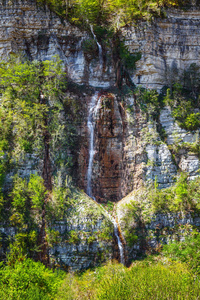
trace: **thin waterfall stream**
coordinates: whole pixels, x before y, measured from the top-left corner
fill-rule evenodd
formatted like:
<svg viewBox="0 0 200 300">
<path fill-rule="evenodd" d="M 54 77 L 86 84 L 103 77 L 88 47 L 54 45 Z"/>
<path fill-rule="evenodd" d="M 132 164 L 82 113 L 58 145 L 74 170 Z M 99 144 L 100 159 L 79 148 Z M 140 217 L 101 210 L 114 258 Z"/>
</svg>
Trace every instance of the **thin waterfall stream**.
<svg viewBox="0 0 200 300">
<path fill-rule="evenodd" d="M 99 63 L 102 70 L 103 62 L 103 53 L 101 44 L 99 43 L 93 29 L 93 27 L 90 23 L 90 29 L 95 41 L 96 41 L 97 47 L 98 45 L 99 55 Z"/>
<path fill-rule="evenodd" d="M 98 102 L 99 102 L 100 102 L 100 97 L 98 101 L 98 92 L 97 92 L 92 96 L 90 105 L 89 110 L 88 116 L 87 125 L 89 132 L 89 161 L 87 173 L 87 189 L 86 191 L 89 197 L 91 197 L 94 201 L 95 199 L 92 194 L 91 179 L 92 181 L 92 174 L 93 160 L 95 152 L 94 147 L 94 132 L 95 122 L 94 118 L 98 109 Z"/>
<path fill-rule="evenodd" d="M 90 197 L 94 200 L 96 200 L 92 192 L 92 174 L 93 162 L 95 151 L 95 146 L 94 133 L 96 121 L 95 120 L 99 107 L 100 109 L 101 101 L 101 97 L 98 92 L 94 92 L 96 93 L 92 96 L 89 108 L 88 115 L 87 125 L 89 134 L 89 160 L 87 172 L 87 187 L 86 191 L 89 197 Z M 117 221 L 108 213 L 102 205 L 101 206 L 105 213 L 113 224 L 114 228 L 114 233 L 117 240 L 119 250 L 120 254 L 120 262 L 125 265 L 125 257 L 124 252 L 123 245 L 120 238 L 119 233 Z"/>
</svg>

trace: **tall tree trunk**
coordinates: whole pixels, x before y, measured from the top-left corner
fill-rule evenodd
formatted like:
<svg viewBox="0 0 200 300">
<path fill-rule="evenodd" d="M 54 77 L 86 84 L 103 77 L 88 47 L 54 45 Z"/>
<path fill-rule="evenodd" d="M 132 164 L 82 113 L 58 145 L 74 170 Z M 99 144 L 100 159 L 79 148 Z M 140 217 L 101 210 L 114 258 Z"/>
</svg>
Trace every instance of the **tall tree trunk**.
<svg viewBox="0 0 200 300">
<path fill-rule="evenodd" d="M 39 256 L 39 260 L 45 265 L 49 265 L 49 261 L 48 246 L 46 234 L 46 205 L 49 199 L 51 190 L 52 190 L 52 181 L 51 170 L 50 149 L 50 134 L 48 130 L 48 117 L 46 113 L 45 114 L 43 118 L 45 128 L 43 133 L 44 155 L 43 164 L 42 177 L 44 181 L 44 185 L 48 193 L 45 197 L 44 202 L 42 208 L 42 222 L 39 234 L 38 240 L 38 244 L 40 248 Z M 40 103 L 45 104 L 46 104 L 47 101 L 41 95 L 40 99 Z"/>
</svg>

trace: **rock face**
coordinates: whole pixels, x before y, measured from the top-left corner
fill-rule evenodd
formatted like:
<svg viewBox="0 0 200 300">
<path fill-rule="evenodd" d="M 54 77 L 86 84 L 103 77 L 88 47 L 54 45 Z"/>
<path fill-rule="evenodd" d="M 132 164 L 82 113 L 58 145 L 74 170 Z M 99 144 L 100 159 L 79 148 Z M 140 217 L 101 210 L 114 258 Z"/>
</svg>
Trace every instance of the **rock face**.
<svg viewBox="0 0 200 300">
<path fill-rule="evenodd" d="M 160 117 L 160 122 L 167 135 L 167 137 L 166 141 L 168 145 L 178 144 L 180 146 L 185 144 L 183 143 L 187 143 L 191 145 L 199 142 L 199 129 L 195 132 L 190 132 L 180 128 L 173 119 L 171 115 L 171 111 L 169 107 L 165 107 L 161 112 Z M 192 179 L 199 175 L 199 171 L 200 165 L 198 154 L 192 153 L 192 151 L 187 151 L 184 147 L 180 149 L 178 155 L 177 154 L 176 159 L 177 167 L 181 170 L 188 173 L 191 179 Z"/>
<path fill-rule="evenodd" d="M 148 190 L 140 189 L 131 193 L 124 198 L 117 204 L 116 211 L 122 234 L 128 238 L 125 246 L 127 257 L 127 264 L 140 255 L 145 252 L 150 253 L 155 250 L 159 250 L 163 245 L 173 241 L 184 241 L 186 236 L 190 234 L 194 227 L 200 228 L 200 217 L 198 213 L 186 212 L 153 212 L 151 204 L 147 198 Z M 132 216 L 127 218 L 128 215 Z"/>
<path fill-rule="evenodd" d="M 73 121 L 67 120 L 68 106 L 63 116 L 63 124 L 67 127 L 71 121 L 76 128 L 77 142 L 73 151 L 63 147 L 64 154 L 71 157 L 73 161 L 73 178 L 79 187 L 86 191 L 87 183 L 87 172 L 89 160 L 89 133 L 87 125 L 88 111 L 92 97 L 97 91 L 98 95 L 98 104 L 94 118 L 94 153 L 92 173 L 92 192 L 97 202 L 118 201 L 133 190 L 139 188 L 147 181 L 157 181 L 159 188 L 165 188 L 172 184 L 176 175 L 180 171 L 187 171 L 191 180 L 199 174 L 200 163 L 197 154 L 186 148 L 183 143 L 195 144 L 199 139 L 199 132 L 188 132 L 180 128 L 173 119 L 169 107 L 163 108 L 157 121 L 149 119 L 141 110 L 133 97 L 126 93 L 122 94 L 114 87 L 116 79 L 115 64 L 110 53 L 104 53 L 102 66 L 100 63 L 98 46 L 92 54 L 88 53 L 84 45 L 90 40 L 94 38 L 92 34 L 74 27 L 66 21 L 62 21 L 46 7 L 38 7 L 35 0 L 0 0 L 0 59 L 6 59 L 10 54 L 21 52 L 26 54 L 29 59 L 46 60 L 58 55 L 63 61 L 69 83 L 67 96 L 73 99 L 78 112 Z M 141 52 L 142 56 L 136 65 L 136 70 L 129 73 L 132 81 L 145 87 L 160 90 L 164 84 L 170 85 L 180 73 L 192 63 L 200 64 L 199 60 L 200 48 L 200 11 L 193 10 L 186 12 L 176 10 L 167 12 L 166 18 L 156 20 L 151 23 L 143 22 L 134 27 L 127 27 L 122 30 L 125 42 L 131 53 Z M 112 258 L 113 254 L 107 255 L 107 250 L 112 253 L 112 242 L 103 241 L 99 235 L 108 219 L 99 211 L 94 225 L 89 213 L 84 216 L 85 205 L 80 205 L 75 214 L 71 219 L 52 224 L 52 228 L 59 231 L 62 240 L 50 250 L 51 259 L 57 264 L 68 266 L 74 269 L 92 266 L 99 261 L 103 261 L 103 256 Z M 20 167 L 19 173 L 24 177 L 36 171 L 40 174 L 38 158 L 33 155 L 24 162 Z M 156 227 L 159 222 L 168 224 L 173 216 L 156 216 L 156 221 L 150 225 L 151 229 Z M 179 145 L 179 150 L 174 154 L 173 145 Z M 165 130 L 165 140 L 161 135 L 161 128 Z M 186 217 L 184 222 L 197 223 Z M 92 202 L 92 207 L 96 209 L 96 203 Z"/>
<path fill-rule="evenodd" d="M 51 266 L 57 266 L 65 269 L 76 270 L 81 270 L 93 267 L 109 259 L 113 259 L 116 255 L 114 249 L 115 244 L 114 239 L 114 230 L 113 225 L 102 208 L 85 194 L 76 191 L 73 196 L 74 200 L 69 209 L 65 210 L 64 217 L 60 220 L 51 216 L 51 220 L 48 220 L 48 239 L 50 262 Z M 18 233 L 16 228 L 12 227 L 7 224 L 0 224 L 1 247 L 0 248 L 0 260 L 5 259 L 5 254 L 10 240 L 13 240 L 15 235 Z"/>
<path fill-rule="evenodd" d="M 112 201 L 117 201 L 120 197 L 121 167 L 123 147 L 123 130 L 122 117 L 120 113 L 118 102 L 115 95 L 110 93 L 99 93 L 96 97 L 96 105 L 94 109 L 93 118 L 94 130 L 95 134 L 94 139 L 94 152 L 92 176 L 92 193 L 98 202 L 104 202 L 108 199 Z M 85 158 L 87 162 L 83 166 L 81 174 L 81 178 L 85 177 L 85 180 L 81 181 L 86 189 L 87 183 L 87 176 L 86 178 L 89 155 L 89 150 L 84 149 L 86 145 L 82 144 L 80 152 L 79 159 L 80 162 L 85 162 Z M 87 130 L 86 137 L 89 143 L 89 133 Z"/>
<path fill-rule="evenodd" d="M 149 88 L 161 89 L 163 85 L 172 83 L 183 70 L 188 68 L 193 63 L 199 64 L 200 44 L 200 37 L 199 33 L 200 23 L 200 11 L 194 9 L 190 11 L 176 10 L 168 10 L 166 18 L 158 19 L 151 22 L 141 22 L 136 26 L 127 28 L 123 30 L 126 44 L 132 53 L 140 51 L 142 55 L 141 60 L 137 62 L 136 72 L 132 76 L 133 81 Z"/>
<path fill-rule="evenodd" d="M 107 87 L 113 84 L 114 74 L 112 65 L 109 65 L 105 68 L 103 74 L 98 62 L 98 51 L 96 54 L 96 58 L 91 61 L 83 50 L 83 43 L 93 36 L 81 31 L 67 22 L 62 20 L 57 16 L 49 11 L 47 7 L 38 7 L 35 0 L 16 1 L 3 0 L 0 6 L 0 59 L 5 59 L 9 54 L 19 52 L 25 53 L 30 59 L 45 60 L 50 59 L 57 54 L 64 61 L 68 78 L 79 84 L 88 84 L 92 86 Z"/>
<path fill-rule="evenodd" d="M 4 60 L 10 53 L 19 52 L 25 53 L 31 59 L 50 59 L 55 55 L 59 55 L 64 62 L 68 79 L 80 86 L 99 88 L 101 99 L 95 122 L 95 148 L 92 183 L 95 197 L 100 202 L 109 200 L 116 201 L 141 185 L 144 181 L 157 179 L 160 187 L 166 187 L 172 183 L 178 169 L 188 172 L 192 179 L 198 174 L 199 160 L 196 154 L 183 150 L 179 154 L 174 161 L 168 145 L 185 142 L 194 143 L 198 138 L 196 134 L 183 130 L 174 122 L 169 107 L 164 108 L 161 112 L 159 121 L 167 136 L 165 143 L 161 142 L 156 123 L 148 124 L 144 115 L 137 106 L 133 97 L 114 94 L 109 92 L 109 88 L 114 84 L 115 78 L 114 63 L 104 60 L 104 66 L 99 64 L 99 51 L 98 47 L 92 56 L 84 49 L 84 43 L 94 37 L 86 32 L 81 31 L 66 21 L 62 21 L 46 7 L 38 7 L 34 0 L 10 2 L 6 0 L 2 3 L 0 10 L 0 58 Z M 200 49 L 199 42 L 200 11 L 181 12 L 176 10 L 167 12 L 167 17 L 163 19 L 158 19 L 153 23 L 141 22 L 138 26 L 122 29 L 126 44 L 131 52 L 142 52 L 142 59 L 137 62 L 136 71 L 132 76 L 133 82 L 142 84 L 147 87 L 160 89 L 163 84 L 170 83 L 177 75 L 177 71 L 181 71 L 193 62 L 198 63 Z M 95 89 L 88 94 L 87 88 L 84 94 L 74 92 L 69 96 L 77 98 L 82 111 L 81 124 L 76 124 L 80 143 L 75 154 L 76 168 L 78 172 L 75 176 L 80 187 L 86 189 L 87 184 L 88 152 L 88 134 L 87 123 L 88 111 L 91 95 Z M 131 111 L 126 110 L 128 106 L 132 107 Z M 150 138 L 144 139 L 149 134 Z"/>
<path fill-rule="evenodd" d="M 98 50 L 94 53 L 92 58 L 84 51 L 83 42 L 88 40 L 93 35 L 81 31 L 64 20 L 62 23 L 59 18 L 45 7 L 38 7 L 35 0 L 23 0 L 15 1 L 1 0 L 0 13 L 0 59 L 5 58 L 11 53 L 20 51 L 25 53 L 32 59 L 48 59 L 55 55 L 59 55 L 65 63 L 68 76 L 75 82 L 81 84 L 85 83 L 91 86 L 106 88 L 114 84 L 115 78 L 114 64 L 109 58 L 103 68 L 99 65 L 98 56 Z M 136 70 L 132 75 L 132 79 L 135 84 L 140 84 L 146 87 L 160 89 L 164 84 L 169 84 L 185 69 L 192 63 L 199 64 L 200 42 L 199 30 L 200 26 L 200 11 L 194 9 L 189 11 L 168 10 L 165 18 L 157 19 L 151 22 L 141 22 L 136 26 L 123 29 L 123 35 L 125 39 L 125 43 L 128 47 L 131 53 L 141 52 L 142 57 L 137 63 Z"/>
<path fill-rule="evenodd" d="M 26 53 L 29 58 L 41 60 L 50 59 L 55 55 L 59 55 L 65 61 L 68 66 L 67 71 L 74 80 L 82 78 L 84 73 L 84 57 L 80 52 L 83 35 L 77 28 L 74 28 L 67 23 L 62 24 L 61 20 L 56 15 L 51 13 L 46 7 L 39 7 L 36 5 L 36 1 L 16 1 L 10 2 L 6 0 L 1 6 L 0 11 L 1 22 L 0 25 L 0 55 L 1 59 L 6 58 L 11 53 L 19 52 Z"/>
<path fill-rule="evenodd" d="M 189 177 L 192 179 L 199 175 L 199 158 L 196 154 L 184 148 L 185 141 L 191 145 L 198 141 L 199 132 L 194 133 L 181 129 L 173 119 L 170 111 L 168 107 L 161 110 L 159 122 L 166 134 L 165 141 L 161 140 L 161 133 L 157 129 L 159 124 L 155 121 L 147 122 L 146 116 L 139 108 L 136 104 L 134 98 L 126 97 L 123 103 L 118 95 L 107 93 L 99 94 L 98 108 L 94 119 L 95 127 L 93 168 L 92 173 L 92 180 L 93 194 L 96 200 L 100 202 L 112 201 L 116 202 L 133 190 L 142 186 L 144 182 L 156 180 L 160 188 L 165 188 L 171 185 L 179 171 L 183 171 L 188 172 Z M 86 121 L 88 112 L 86 111 L 84 115 L 84 124 L 80 133 L 79 139 L 82 141 L 80 145 L 78 160 L 79 178 L 78 183 L 80 187 L 86 190 L 87 182 L 87 172 L 89 156 L 89 135 Z M 172 144 L 180 148 L 175 155 L 171 148 Z M 87 97 L 88 107 L 92 97 Z M 127 108 L 131 106 L 131 111 Z"/>
<path fill-rule="evenodd" d="M 102 208 L 98 206 L 95 202 L 85 195 L 79 195 L 73 209 L 64 220 L 51 224 L 51 228 L 59 233 L 60 242 L 54 243 L 50 251 L 50 258 L 51 264 L 59 265 L 64 268 L 68 267 L 72 270 L 81 270 L 89 268 L 114 257 L 113 246 L 113 225 L 108 218 Z"/>
</svg>

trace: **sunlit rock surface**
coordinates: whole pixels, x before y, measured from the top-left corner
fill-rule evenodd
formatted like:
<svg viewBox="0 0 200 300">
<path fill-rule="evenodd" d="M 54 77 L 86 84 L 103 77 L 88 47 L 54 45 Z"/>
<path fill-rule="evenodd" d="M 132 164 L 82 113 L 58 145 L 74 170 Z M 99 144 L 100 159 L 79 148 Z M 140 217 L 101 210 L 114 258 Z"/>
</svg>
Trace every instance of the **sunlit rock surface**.
<svg viewBox="0 0 200 300">
<path fill-rule="evenodd" d="M 154 88 L 161 89 L 163 85 L 166 85 L 174 81 L 183 70 L 188 68 L 193 63 L 199 64 L 200 44 L 200 36 L 199 32 L 200 24 L 200 12 L 193 7 L 190 11 L 176 10 L 168 10 L 165 18 L 156 19 L 151 22 L 139 22 L 136 26 L 128 27 L 123 30 L 123 34 L 125 38 L 126 44 L 131 52 L 141 52 L 142 56 L 141 60 L 137 62 L 136 72 L 132 76 L 134 82 L 149 88 Z"/>
</svg>

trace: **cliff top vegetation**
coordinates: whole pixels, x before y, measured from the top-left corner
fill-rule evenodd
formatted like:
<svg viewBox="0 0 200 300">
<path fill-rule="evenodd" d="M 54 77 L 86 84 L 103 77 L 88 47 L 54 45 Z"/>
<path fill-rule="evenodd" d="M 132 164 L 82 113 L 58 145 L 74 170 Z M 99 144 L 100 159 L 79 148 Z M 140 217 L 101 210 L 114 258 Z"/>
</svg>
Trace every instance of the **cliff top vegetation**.
<svg viewBox="0 0 200 300">
<path fill-rule="evenodd" d="M 66 18 L 77 25 L 81 24 L 85 24 L 89 23 L 95 25 L 106 25 L 110 27 L 115 30 L 117 30 L 121 27 L 131 23 L 132 22 L 137 19 L 150 19 L 155 16 L 165 16 L 165 8 L 174 7 L 188 8 L 195 4 L 190 0 L 146 0 L 148 1 L 140 0 L 81 0 L 37 0 L 38 3 L 43 4 L 47 4 L 49 8 L 55 12 L 63 18 Z M 195 5 L 199 5 L 198 0 L 197 0 Z"/>
</svg>

